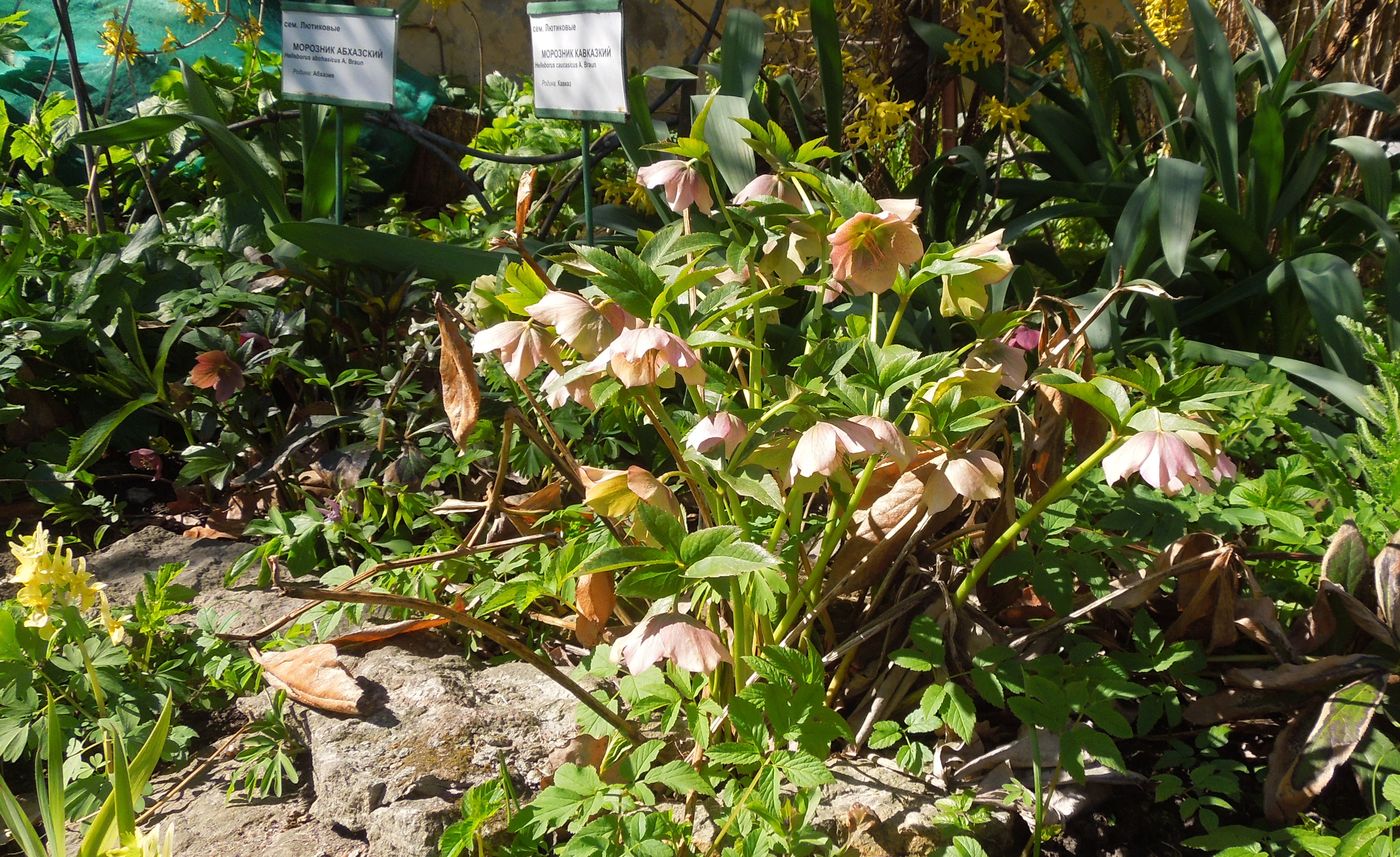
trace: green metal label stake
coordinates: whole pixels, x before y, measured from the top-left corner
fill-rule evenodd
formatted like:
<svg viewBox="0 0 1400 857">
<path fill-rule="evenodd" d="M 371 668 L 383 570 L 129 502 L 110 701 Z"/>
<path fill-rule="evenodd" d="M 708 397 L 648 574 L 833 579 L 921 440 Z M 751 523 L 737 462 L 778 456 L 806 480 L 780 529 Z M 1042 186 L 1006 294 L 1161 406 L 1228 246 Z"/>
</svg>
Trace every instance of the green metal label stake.
<svg viewBox="0 0 1400 857">
<path fill-rule="evenodd" d="M 621 123 L 627 118 L 623 14 L 618 0 L 551 0 L 526 5 L 530 22 L 535 93 L 535 113 L 542 117 L 580 120 L 582 124 L 581 175 L 584 197 L 583 208 L 587 242 L 592 245 L 595 235 L 592 202 L 592 167 L 588 160 L 595 122 Z"/>
</svg>

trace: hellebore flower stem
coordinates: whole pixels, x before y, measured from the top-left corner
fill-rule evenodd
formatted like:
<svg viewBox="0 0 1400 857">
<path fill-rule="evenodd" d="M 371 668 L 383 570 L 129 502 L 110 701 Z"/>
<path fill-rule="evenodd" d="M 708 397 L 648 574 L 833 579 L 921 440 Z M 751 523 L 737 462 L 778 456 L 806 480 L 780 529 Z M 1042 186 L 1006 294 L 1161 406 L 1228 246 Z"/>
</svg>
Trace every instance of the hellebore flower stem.
<svg viewBox="0 0 1400 857">
<path fill-rule="evenodd" d="M 706 490 L 706 483 L 696 475 L 694 465 L 686 459 L 675 439 L 684 435 L 670 418 L 655 388 L 647 387 L 641 401 L 643 407 L 667 448 L 674 458 L 680 471 L 685 474 L 695 496 L 701 524 L 706 527 L 713 526 L 714 522 L 711 509 L 719 508 L 716 496 Z"/>
<path fill-rule="evenodd" d="M 806 585 L 801 590 L 800 597 L 792 598 L 775 632 L 775 639 L 783 639 L 793 627 L 802 608 L 811 603 L 822 585 L 827 567 L 840 540 L 840 535 L 847 530 L 872 479 L 880 459 L 873 455 L 866 463 L 862 472 L 839 517 L 832 519 L 834 526 L 828 526 L 823 534 L 821 548 Z"/>
<path fill-rule="evenodd" d="M 888 347 L 893 344 L 898 330 L 901 324 L 906 311 L 912 297 L 912 290 L 902 294 L 895 313 L 891 320 L 890 324 L 883 341 L 883 347 Z"/>
<path fill-rule="evenodd" d="M 870 296 L 871 300 L 870 331 L 870 341 L 873 346 L 880 341 L 878 335 L 879 313 L 879 304 L 880 292 L 872 292 Z"/>
<path fill-rule="evenodd" d="M 981 579 L 1000 555 L 1017 540 L 1021 533 L 1034 523 L 1050 505 L 1056 502 L 1104 460 L 1121 442 L 1124 438 L 1112 430 L 1105 442 L 1077 466 L 1053 485 L 1000 535 L 980 558 L 958 587 L 953 598 L 954 607 L 960 607 L 964 605 Z"/>
</svg>

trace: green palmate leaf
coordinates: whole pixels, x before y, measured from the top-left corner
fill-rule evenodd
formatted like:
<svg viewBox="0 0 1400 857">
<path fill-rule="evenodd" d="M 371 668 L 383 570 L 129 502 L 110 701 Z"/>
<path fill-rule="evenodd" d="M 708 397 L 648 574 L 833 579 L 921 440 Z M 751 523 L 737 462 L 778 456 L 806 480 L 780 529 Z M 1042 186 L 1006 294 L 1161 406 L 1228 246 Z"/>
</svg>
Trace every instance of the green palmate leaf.
<svg viewBox="0 0 1400 857">
<path fill-rule="evenodd" d="M 1346 520 L 1334 536 L 1321 562 L 1321 574 L 1323 579 L 1335 582 L 1348 592 L 1355 594 L 1363 581 L 1370 564 L 1365 540 L 1353 520 Z"/>
<path fill-rule="evenodd" d="M 680 556 L 683 541 L 686 537 L 685 524 L 670 511 L 645 503 L 639 503 L 636 508 L 636 513 L 643 526 L 656 542 L 672 556 Z"/>
<path fill-rule="evenodd" d="M 1185 269 L 1186 256 L 1193 235 L 1206 175 L 1204 168 L 1194 163 L 1174 158 L 1160 158 L 1156 165 L 1156 181 L 1158 185 L 1160 211 L 1159 216 L 1159 228 L 1164 257 L 1172 273 L 1179 277 Z"/>
<path fill-rule="evenodd" d="M 842 118 L 844 109 L 843 96 L 844 92 L 843 59 L 834 0 L 811 0 L 810 15 L 814 46 L 818 61 L 822 96 L 822 105 L 826 121 L 826 136 L 828 144 L 837 145 L 843 138 Z"/>
<path fill-rule="evenodd" d="M 131 401 L 96 422 L 74 442 L 70 450 L 66 466 L 67 471 L 73 472 L 85 469 L 105 452 L 112 433 L 130 416 L 143 408 L 155 403 L 157 398 L 152 392 Z"/>
<path fill-rule="evenodd" d="M 634 567 L 674 564 L 674 559 L 666 550 L 643 546 L 626 546 L 605 549 L 588 557 L 578 569 L 578 574 L 588 574 L 619 570 Z"/>
<path fill-rule="evenodd" d="M 1209 0 L 1187 0 L 1192 20 L 1197 67 L 1197 124 L 1203 137 L 1210 141 L 1211 159 L 1215 167 L 1215 177 L 1227 205 L 1236 210 L 1240 208 L 1238 181 L 1238 134 L 1234 61 L 1230 51 L 1230 43 Z"/>
<path fill-rule="evenodd" d="M 877 722 L 872 729 L 867 745 L 872 749 L 879 750 L 892 746 L 900 741 L 903 737 L 903 731 L 897 722 L 887 720 Z"/>
<path fill-rule="evenodd" d="M 815 788 L 834 782 L 835 778 L 821 760 L 808 753 L 800 751 L 777 750 L 770 757 L 772 763 L 791 783 L 800 788 Z"/>
<path fill-rule="evenodd" d="M 1183 343 L 1183 355 L 1195 360 L 1248 367 L 1261 362 L 1278 369 L 1333 397 L 1357 416 L 1366 419 L 1372 419 L 1368 408 L 1369 394 L 1363 384 L 1341 373 L 1303 361 L 1259 353 L 1234 350 L 1186 339 Z"/>
<path fill-rule="evenodd" d="M 735 577 L 779 566 L 779 559 L 760 546 L 746 542 L 737 542 L 718 547 L 708 556 L 702 558 L 689 565 L 684 576 L 692 578 Z"/>
<path fill-rule="evenodd" d="M 664 785 L 680 795 L 688 795 L 695 792 L 710 795 L 714 793 L 708 782 L 689 764 L 683 760 L 677 759 L 649 771 L 642 781 L 649 784 Z"/>
<path fill-rule="evenodd" d="M 1339 316 L 1362 321 L 1365 312 L 1361 284 L 1350 264 L 1340 257 L 1325 253 L 1312 253 L 1287 262 L 1288 271 L 1297 284 L 1310 308 L 1323 345 L 1324 358 L 1329 367 L 1358 380 L 1369 378 L 1370 371 L 1359 341 L 1337 320 Z"/>
<path fill-rule="evenodd" d="M 721 743 L 711 746 L 706 752 L 706 756 L 709 760 L 718 764 L 740 766 L 746 766 L 760 763 L 763 758 L 757 747 L 750 742 L 739 742 L 737 743 Z"/>
<path fill-rule="evenodd" d="M 342 264 L 363 265 L 394 273 L 411 272 L 446 283 L 469 283 L 478 276 L 496 273 L 501 263 L 509 257 L 504 254 L 328 223 L 279 222 L 270 230 L 276 235 L 317 257 Z"/>
<path fill-rule="evenodd" d="M 1036 376 L 1037 382 L 1059 390 L 1090 405 L 1115 427 L 1121 426 L 1131 405 L 1127 392 L 1122 385 L 1111 379 L 1099 376 L 1087 381 L 1070 370 L 1054 369 Z"/>
</svg>

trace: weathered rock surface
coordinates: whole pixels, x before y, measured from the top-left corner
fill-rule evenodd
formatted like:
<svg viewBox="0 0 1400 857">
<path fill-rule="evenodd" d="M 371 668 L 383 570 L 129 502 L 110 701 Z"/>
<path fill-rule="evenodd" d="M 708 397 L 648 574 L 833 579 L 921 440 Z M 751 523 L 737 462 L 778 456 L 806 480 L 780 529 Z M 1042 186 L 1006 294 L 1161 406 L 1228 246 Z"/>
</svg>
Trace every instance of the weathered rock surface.
<svg viewBox="0 0 1400 857">
<path fill-rule="evenodd" d="M 221 617 L 232 617 L 229 633 L 250 632 L 303 603 L 256 587 L 249 578 L 233 588 L 225 589 L 223 577 L 235 560 L 250 547 L 247 543 L 212 539 L 191 539 L 151 525 L 87 557 L 88 568 L 95 578 L 106 583 L 108 597 L 117 605 L 131 604 L 142 587 L 144 576 L 167 563 L 188 563 L 176 581 L 195 590 L 194 606 L 208 608 Z"/>
<path fill-rule="evenodd" d="M 547 755 L 574 735 L 577 700 L 526 663 L 514 663 L 477 669 L 433 635 L 415 634 L 375 648 L 359 657 L 347 654 L 343 662 L 370 689 L 370 714 L 359 718 L 305 711 L 299 718 L 309 748 L 315 798 L 311 811 L 316 818 L 368 835 L 375 857 L 435 853 L 437 836 L 457 813 L 454 801 L 469 787 L 496 776 L 503 762 L 519 784 L 535 788 Z"/>
<path fill-rule="evenodd" d="M 150 823 L 172 827 L 175 853 L 182 855 L 216 855 L 220 857 L 368 857 L 373 853 L 365 842 L 343 835 L 331 826 L 318 821 L 310 815 L 310 799 L 296 793 L 284 798 L 250 802 L 229 802 L 226 797 L 227 784 L 235 769 L 231 762 L 216 766 L 182 790 L 174 799 L 159 809 Z M 159 795 L 180 778 L 178 774 L 156 780 L 154 794 Z"/>
</svg>

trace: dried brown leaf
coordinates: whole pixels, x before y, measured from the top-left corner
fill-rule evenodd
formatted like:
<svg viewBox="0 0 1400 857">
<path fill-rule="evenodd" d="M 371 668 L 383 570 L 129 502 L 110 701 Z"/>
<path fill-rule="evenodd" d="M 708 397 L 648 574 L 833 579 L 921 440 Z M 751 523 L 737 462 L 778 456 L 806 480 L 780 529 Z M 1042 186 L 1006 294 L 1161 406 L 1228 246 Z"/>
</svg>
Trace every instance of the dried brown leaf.
<svg viewBox="0 0 1400 857">
<path fill-rule="evenodd" d="M 250 649 L 251 658 L 261 665 L 269 686 L 284 690 L 290 698 L 307 706 L 336 713 L 351 715 L 359 714 L 359 707 L 364 691 L 340 662 L 336 647 L 326 642 L 288 651 L 262 654 L 255 648 Z"/>
<path fill-rule="evenodd" d="M 1318 796 L 1330 781 L 1337 768 L 1347 762 L 1366 733 L 1384 695 L 1388 673 L 1378 672 L 1337 689 L 1315 712 L 1309 711 L 1294 718 L 1280 734 L 1270 756 L 1264 794 L 1265 815 L 1272 822 L 1281 824 L 1289 823 Z"/>
<path fill-rule="evenodd" d="M 1295 692 L 1272 690 L 1266 691 L 1247 688 L 1227 688 L 1212 695 L 1195 700 L 1183 710 L 1183 717 L 1187 722 L 1202 726 L 1245 719 L 1255 719 L 1293 710 L 1308 699 L 1308 695 Z"/>
<path fill-rule="evenodd" d="M 517 242 L 523 242 L 528 216 L 532 201 L 533 186 L 537 171 L 534 167 L 523 172 L 518 183 L 516 198 L 515 219 L 515 235 Z"/>
<path fill-rule="evenodd" d="M 1227 671 L 1224 676 L 1226 682 L 1237 687 L 1259 690 L 1291 690 L 1305 693 L 1327 691 L 1366 675 L 1385 669 L 1387 661 L 1376 656 L 1360 654 L 1324 657 L 1306 664 L 1286 664 L 1268 669 L 1256 669 L 1238 668 Z"/>
<path fill-rule="evenodd" d="M 612 572 L 600 572 L 582 576 L 577 583 L 576 592 L 576 601 L 580 613 L 597 621 L 606 621 L 611 615 L 616 602 L 614 580 Z"/>
<path fill-rule="evenodd" d="M 1374 564 L 1374 582 L 1377 601 L 1377 611 L 1382 622 L 1394 633 L 1400 633 L 1400 532 L 1392 535 L 1376 558 Z"/>
<path fill-rule="evenodd" d="M 1236 606 L 1235 624 L 1251 638 L 1265 647 L 1278 660 L 1284 663 L 1293 662 L 1298 659 L 1288 636 L 1279 621 L 1276 606 L 1273 599 L 1265 597 L 1238 599 Z"/>
<path fill-rule="evenodd" d="M 452 437 L 459 447 L 464 448 L 479 416 L 481 396 L 472 351 L 444 301 L 438 295 L 435 308 L 442 344 L 439 365 L 443 406 L 448 418 Z"/>
<path fill-rule="evenodd" d="M 385 641 L 399 636 L 440 627 L 449 624 L 448 618 L 430 618 L 407 620 L 379 625 L 348 633 L 326 641 L 328 645 L 339 646 L 371 644 Z"/>
</svg>

